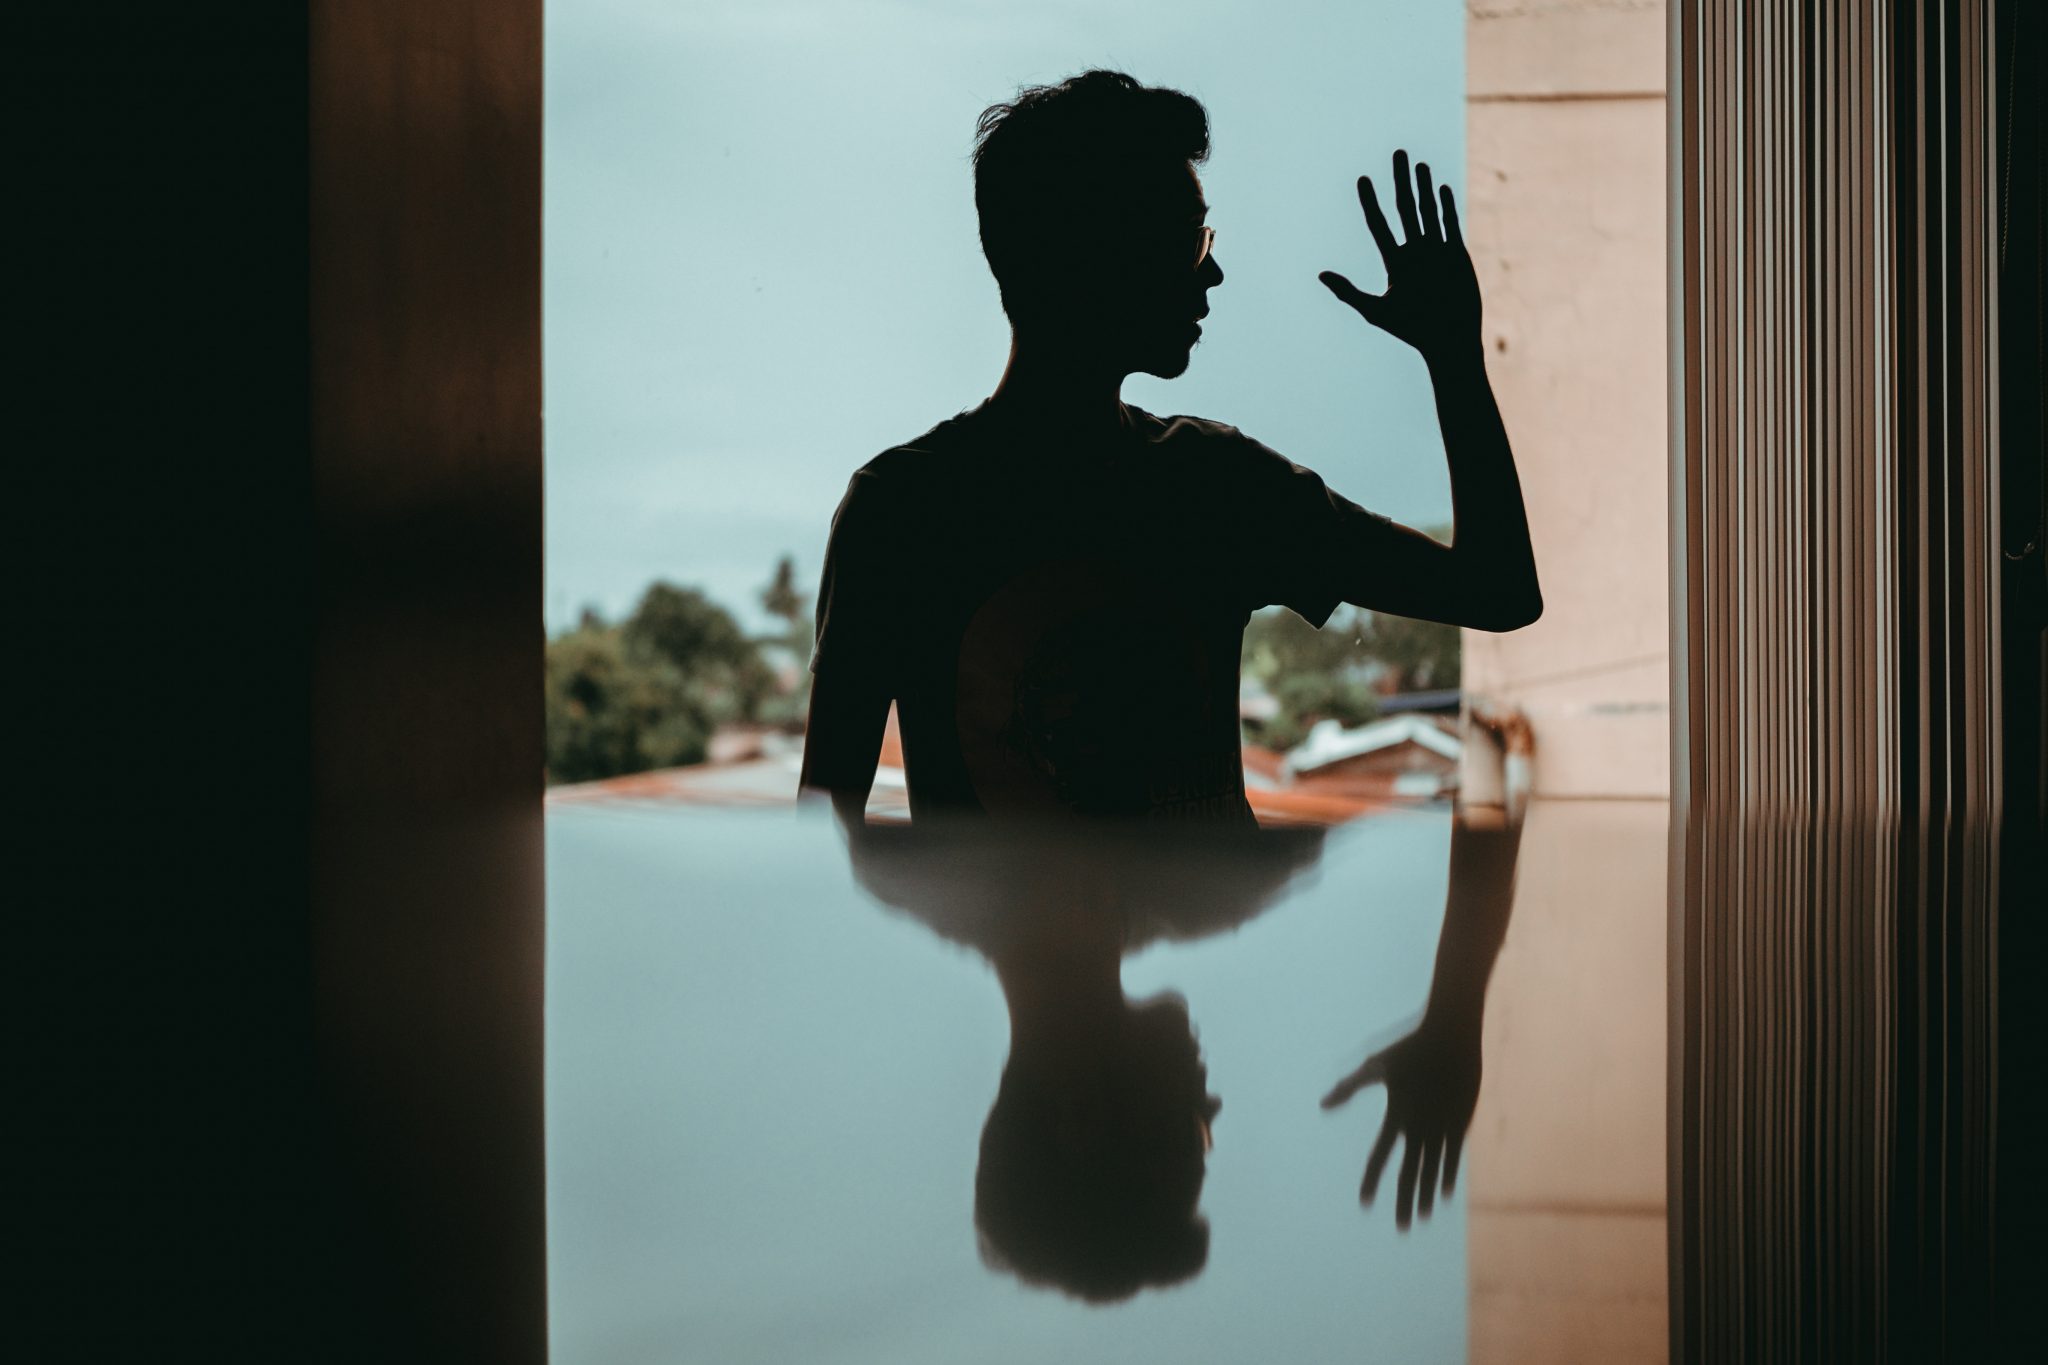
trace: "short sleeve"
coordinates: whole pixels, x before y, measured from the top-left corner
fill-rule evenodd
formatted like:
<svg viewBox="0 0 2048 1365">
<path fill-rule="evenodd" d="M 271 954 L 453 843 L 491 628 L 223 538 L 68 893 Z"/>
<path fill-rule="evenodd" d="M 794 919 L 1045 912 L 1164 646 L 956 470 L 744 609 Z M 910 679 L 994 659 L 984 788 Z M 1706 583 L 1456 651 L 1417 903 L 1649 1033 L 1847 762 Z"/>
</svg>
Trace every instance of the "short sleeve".
<svg viewBox="0 0 2048 1365">
<path fill-rule="evenodd" d="M 1251 606 L 1284 605 L 1320 629 L 1371 568 L 1363 562 L 1378 532 L 1392 528 L 1393 522 L 1360 506 L 1327 487 L 1320 475 L 1239 432 L 1242 447 L 1241 501 L 1235 513 L 1246 535 L 1245 589 Z"/>
<path fill-rule="evenodd" d="M 833 518 L 817 600 L 815 644 L 809 666 L 813 673 L 828 667 L 835 676 L 856 679 L 895 694 L 901 657 L 903 597 L 899 571 L 902 558 L 882 483 L 874 473 L 864 468 L 853 475 Z"/>
</svg>

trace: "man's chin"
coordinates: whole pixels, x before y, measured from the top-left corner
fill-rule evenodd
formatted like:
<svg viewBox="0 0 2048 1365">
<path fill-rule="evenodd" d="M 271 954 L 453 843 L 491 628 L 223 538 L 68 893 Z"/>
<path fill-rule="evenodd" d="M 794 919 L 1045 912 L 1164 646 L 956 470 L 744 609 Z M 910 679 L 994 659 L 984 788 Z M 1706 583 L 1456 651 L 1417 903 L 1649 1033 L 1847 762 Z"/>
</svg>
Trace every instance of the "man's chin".
<svg viewBox="0 0 2048 1365">
<path fill-rule="evenodd" d="M 1191 349 L 1186 347 L 1164 351 L 1140 367 L 1142 372 L 1164 379 L 1174 379 L 1185 373 L 1191 365 Z"/>
</svg>

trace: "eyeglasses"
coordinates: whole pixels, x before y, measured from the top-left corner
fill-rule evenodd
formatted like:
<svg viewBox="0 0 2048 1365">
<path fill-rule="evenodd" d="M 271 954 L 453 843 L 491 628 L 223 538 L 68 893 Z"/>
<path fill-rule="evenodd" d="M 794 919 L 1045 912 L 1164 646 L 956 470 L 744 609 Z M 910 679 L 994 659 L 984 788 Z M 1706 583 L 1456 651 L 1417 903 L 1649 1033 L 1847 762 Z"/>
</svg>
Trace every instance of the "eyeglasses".
<svg viewBox="0 0 2048 1365">
<path fill-rule="evenodd" d="M 1216 229 L 1205 224 L 1198 228 L 1197 245 L 1194 268 L 1199 269 L 1211 253 L 1216 236 Z"/>
</svg>

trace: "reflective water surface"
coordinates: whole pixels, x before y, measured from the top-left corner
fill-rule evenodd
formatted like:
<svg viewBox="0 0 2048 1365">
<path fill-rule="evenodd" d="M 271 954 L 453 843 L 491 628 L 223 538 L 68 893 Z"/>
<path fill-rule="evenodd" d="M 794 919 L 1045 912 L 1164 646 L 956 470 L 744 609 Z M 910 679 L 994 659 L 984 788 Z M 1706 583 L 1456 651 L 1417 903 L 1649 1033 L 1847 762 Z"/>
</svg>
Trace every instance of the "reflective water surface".
<svg viewBox="0 0 2048 1365">
<path fill-rule="evenodd" d="M 1382 812 L 1343 826 L 1187 836 L 966 839 L 920 825 L 843 830 L 823 813 L 635 805 L 557 807 L 549 813 L 548 1118 L 551 1332 L 557 1361 L 823 1361 L 1644 1360 L 1664 1357 L 1664 804 L 1537 801 L 1520 831 L 1434 808 Z"/>
</svg>

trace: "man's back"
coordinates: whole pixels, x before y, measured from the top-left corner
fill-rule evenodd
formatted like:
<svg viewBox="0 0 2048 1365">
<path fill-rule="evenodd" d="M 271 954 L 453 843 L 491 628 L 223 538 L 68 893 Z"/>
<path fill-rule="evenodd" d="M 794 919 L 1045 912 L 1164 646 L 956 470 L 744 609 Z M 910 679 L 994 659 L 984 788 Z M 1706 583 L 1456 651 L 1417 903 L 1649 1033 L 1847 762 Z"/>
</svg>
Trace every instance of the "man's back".
<svg viewBox="0 0 2048 1365">
<path fill-rule="evenodd" d="M 1237 701 L 1241 633 L 1251 610 L 1278 601 L 1320 625 L 1338 602 L 1328 559 L 1342 521 L 1370 514 L 1328 491 L 1319 478 L 1226 425 L 1185 417 L 1161 418 L 1126 405 L 1130 422 L 1116 437 L 1085 443 L 1045 440 L 977 408 L 871 460 L 855 473 L 835 519 L 820 598 L 814 671 L 866 693 L 896 699 L 913 815 L 955 811 L 1254 822 L 1243 792 Z"/>
</svg>

